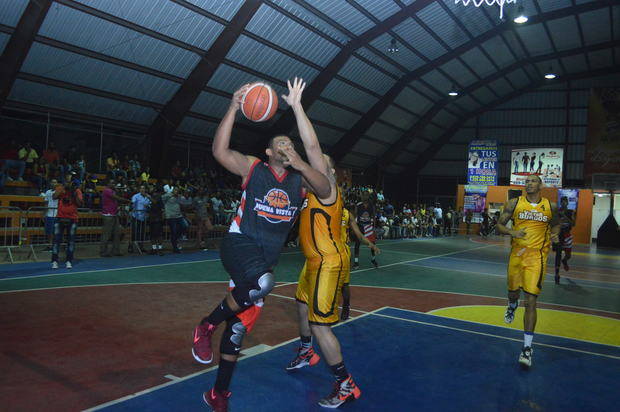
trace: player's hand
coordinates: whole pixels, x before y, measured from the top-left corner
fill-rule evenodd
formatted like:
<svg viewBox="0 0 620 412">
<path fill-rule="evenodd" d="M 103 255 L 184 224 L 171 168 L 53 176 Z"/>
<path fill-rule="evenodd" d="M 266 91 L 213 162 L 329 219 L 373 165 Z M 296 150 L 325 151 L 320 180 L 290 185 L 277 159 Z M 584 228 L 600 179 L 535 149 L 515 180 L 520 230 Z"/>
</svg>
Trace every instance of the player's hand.
<svg viewBox="0 0 620 412">
<path fill-rule="evenodd" d="M 282 95 L 282 98 L 291 106 L 301 105 L 301 97 L 306 85 L 302 78 L 295 77 L 292 84 L 290 80 L 287 80 L 287 84 L 289 91 L 289 95 Z"/>
<path fill-rule="evenodd" d="M 234 92 L 229 109 L 232 110 L 238 110 L 242 101 L 243 97 L 247 90 L 249 86 L 249 84 L 245 84 L 240 88 Z"/>
<path fill-rule="evenodd" d="M 283 155 L 288 159 L 284 161 L 283 164 L 285 167 L 292 166 L 295 170 L 302 171 L 308 167 L 308 165 L 291 146 L 287 146 L 276 149 Z"/>
<path fill-rule="evenodd" d="M 520 239 L 521 238 L 525 238 L 526 234 L 526 232 L 522 229 L 521 229 L 517 231 L 515 230 L 511 231 L 510 235 L 514 238 Z"/>
<path fill-rule="evenodd" d="M 381 250 L 375 245 L 377 244 L 371 243 L 370 242 L 369 248 L 377 255 L 381 254 Z"/>
</svg>

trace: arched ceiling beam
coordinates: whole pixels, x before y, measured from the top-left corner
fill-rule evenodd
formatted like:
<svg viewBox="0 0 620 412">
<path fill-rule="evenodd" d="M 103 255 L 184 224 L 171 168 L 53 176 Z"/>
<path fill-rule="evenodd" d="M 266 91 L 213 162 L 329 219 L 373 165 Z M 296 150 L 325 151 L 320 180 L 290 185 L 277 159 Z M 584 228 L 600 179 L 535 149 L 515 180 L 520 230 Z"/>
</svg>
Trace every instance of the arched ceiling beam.
<svg viewBox="0 0 620 412">
<path fill-rule="evenodd" d="M 507 21 L 498 25 L 477 37 L 472 41 L 467 42 L 427 64 L 406 74 L 379 100 L 375 104 L 332 148 L 330 153 L 336 161 L 341 160 L 346 154 L 359 140 L 396 98 L 405 86 L 414 80 L 436 69 L 442 65 L 496 36 L 513 29 L 513 21 Z M 585 3 L 578 6 L 559 9 L 531 17 L 527 24 L 533 24 L 603 8 L 609 7 L 609 0 L 602 0 L 598 2 Z"/>
<path fill-rule="evenodd" d="M 44 20 L 53 0 L 38 0 L 29 2 L 21 17 L 0 58 L 0 109 L 4 104 L 11 90 L 19 71 Z"/>
<path fill-rule="evenodd" d="M 449 142 L 456 132 L 461 129 L 468 120 L 494 108 L 499 105 L 514 98 L 543 86 L 547 83 L 544 79 L 540 79 L 523 88 L 515 91 L 469 113 L 461 118 L 431 145 L 424 150 L 410 165 L 410 166 L 398 175 L 409 178 L 417 175 L 445 144 Z M 558 79 L 555 83 L 560 83 L 575 80 L 594 77 L 605 76 L 615 74 L 620 74 L 620 68 L 611 65 L 610 67 L 570 74 Z M 620 42 L 613 42 L 617 45 Z"/>
</svg>

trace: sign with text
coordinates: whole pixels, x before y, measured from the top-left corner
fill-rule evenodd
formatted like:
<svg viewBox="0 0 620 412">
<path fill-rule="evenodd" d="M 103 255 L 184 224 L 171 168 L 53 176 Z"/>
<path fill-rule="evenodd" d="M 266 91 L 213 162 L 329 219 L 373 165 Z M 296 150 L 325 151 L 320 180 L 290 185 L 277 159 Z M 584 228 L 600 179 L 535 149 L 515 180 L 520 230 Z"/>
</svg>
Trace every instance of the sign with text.
<svg viewBox="0 0 620 412">
<path fill-rule="evenodd" d="M 486 186 L 498 184 L 498 176 L 497 172 L 498 164 L 498 145 L 496 140 L 473 140 L 469 146 L 468 171 L 468 183 L 471 185 L 484 185 Z"/>
<path fill-rule="evenodd" d="M 473 214 L 472 219 L 472 223 L 480 223 L 482 220 L 481 214 L 484 210 L 486 206 L 486 198 L 488 190 L 488 186 L 470 185 L 465 185 L 464 189 L 464 206 L 463 208 L 466 213 L 471 210 Z"/>
<path fill-rule="evenodd" d="M 563 157 L 563 148 L 520 148 L 511 150 L 511 168 L 510 185 L 525 186 L 525 181 L 528 176 L 532 175 L 536 175 L 540 177 L 545 187 L 562 187 Z"/>
</svg>

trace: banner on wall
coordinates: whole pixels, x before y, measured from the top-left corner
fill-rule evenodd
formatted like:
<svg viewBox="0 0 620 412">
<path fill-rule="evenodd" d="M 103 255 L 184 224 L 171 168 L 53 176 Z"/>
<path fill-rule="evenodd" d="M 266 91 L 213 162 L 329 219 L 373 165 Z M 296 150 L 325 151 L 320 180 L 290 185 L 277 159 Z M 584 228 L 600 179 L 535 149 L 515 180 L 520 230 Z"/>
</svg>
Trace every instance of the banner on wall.
<svg viewBox="0 0 620 412">
<path fill-rule="evenodd" d="M 472 185 L 465 185 L 464 196 L 464 207 L 463 207 L 465 214 L 470 210 L 473 212 L 472 221 L 474 223 L 481 223 L 482 221 L 481 214 L 484 210 L 486 206 L 486 199 L 488 190 L 488 186 Z"/>
<path fill-rule="evenodd" d="M 592 89 L 589 102 L 588 115 L 588 124 L 586 144 L 586 153 L 584 161 L 584 178 L 586 182 L 590 182 L 593 173 L 618 173 L 620 169 L 620 88 L 601 88 Z"/>
<path fill-rule="evenodd" d="M 540 176 L 545 186 L 558 188 L 562 186 L 563 164 L 563 148 L 520 148 L 511 150 L 511 170 L 510 185 L 524 186 L 526 178 L 532 174 Z"/>
<path fill-rule="evenodd" d="M 559 208 L 562 197 L 566 196 L 568 200 L 568 209 L 576 211 L 577 210 L 579 193 L 579 189 L 558 189 L 558 196 L 557 203 Z"/>
<path fill-rule="evenodd" d="M 471 185 L 498 185 L 498 180 L 497 168 L 498 166 L 498 145 L 496 140 L 474 140 L 469 144 L 468 159 L 468 183 Z"/>
</svg>

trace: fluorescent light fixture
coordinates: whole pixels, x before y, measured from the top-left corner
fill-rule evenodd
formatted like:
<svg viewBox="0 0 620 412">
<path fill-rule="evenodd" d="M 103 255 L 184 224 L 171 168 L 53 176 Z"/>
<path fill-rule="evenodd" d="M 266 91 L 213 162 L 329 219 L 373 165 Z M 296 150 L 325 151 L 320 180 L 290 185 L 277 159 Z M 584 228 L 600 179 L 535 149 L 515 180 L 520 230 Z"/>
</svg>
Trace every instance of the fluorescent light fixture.
<svg viewBox="0 0 620 412">
<path fill-rule="evenodd" d="M 451 91 L 447 94 L 449 94 L 449 96 L 458 96 L 458 92 L 456 91 Z"/>
<path fill-rule="evenodd" d="M 391 53 L 395 53 L 399 52 L 399 49 L 396 40 L 393 38 L 392 37 L 390 44 L 390 45 L 387 49 L 388 52 Z"/>
<path fill-rule="evenodd" d="M 544 76 L 545 78 L 546 79 L 551 80 L 556 78 L 557 76 L 554 72 L 554 71 L 551 65 Z"/>
<path fill-rule="evenodd" d="M 515 23 L 520 24 L 526 23 L 528 21 L 528 17 L 525 15 L 524 10 L 522 5 L 520 5 L 518 9 L 517 15 L 513 20 Z"/>
</svg>

